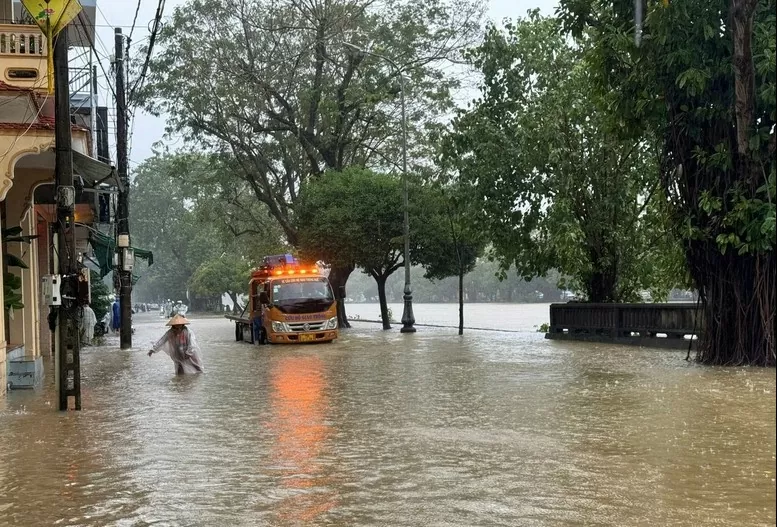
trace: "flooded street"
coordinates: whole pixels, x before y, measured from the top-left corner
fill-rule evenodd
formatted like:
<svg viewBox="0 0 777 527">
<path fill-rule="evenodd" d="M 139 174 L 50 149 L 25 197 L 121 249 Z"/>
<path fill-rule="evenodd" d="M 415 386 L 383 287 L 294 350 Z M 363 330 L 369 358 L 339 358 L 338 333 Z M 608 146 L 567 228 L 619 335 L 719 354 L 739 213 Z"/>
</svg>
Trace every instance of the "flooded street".
<svg viewBox="0 0 777 527">
<path fill-rule="evenodd" d="M 459 338 L 453 329 L 420 328 L 414 336 L 382 331 L 374 324 L 357 322 L 332 345 L 256 347 L 234 341 L 234 326 L 220 318 L 193 319 L 191 327 L 201 344 L 206 374 L 175 378 L 169 357 L 143 353 L 163 331 L 163 319 L 147 314 L 137 316 L 133 351 L 118 351 L 118 339 L 82 352 L 83 412 L 57 413 L 51 362 L 46 362 L 46 386 L 37 392 L 13 392 L 0 402 L 0 525 L 41 526 L 169 525 L 173 526 L 336 525 L 427 526 L 706 525 L 763 526 L 775 524 L 775 370 L 703 368 L 683 361 L 686 353 L 546 340 L 530 328 L 547 320 L 547 306 L 524 308 L 526 318 L 509 322 L 524 333 L 470 332 Z M 481 317 L 497 321 L 505 313 L 499 306 Z M 366 306 L 361 318 L 376 318 L 375 306 Z"/>
</svg>

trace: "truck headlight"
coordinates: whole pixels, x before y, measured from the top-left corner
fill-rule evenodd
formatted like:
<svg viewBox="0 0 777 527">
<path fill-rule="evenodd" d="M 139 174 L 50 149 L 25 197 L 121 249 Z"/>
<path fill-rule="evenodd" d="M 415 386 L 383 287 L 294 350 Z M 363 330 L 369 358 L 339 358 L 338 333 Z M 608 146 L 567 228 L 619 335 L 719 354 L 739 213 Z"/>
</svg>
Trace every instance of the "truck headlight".
<svg viewBox="0 0 777 527">
<path fill-rule="evenodd" d="M 326 329 L 330 330 L 332 329 L 336 329 L 337 327 L 337 317 L 332 317 L 327 321 L 325 330 Z"/>
<path fill-rule="evenodd" d="M 283 322 L 276 321 L 272 321 L 272 328 L 273 332 L 288 332 L 288 329 L 285 323 Z"/>
</svg>

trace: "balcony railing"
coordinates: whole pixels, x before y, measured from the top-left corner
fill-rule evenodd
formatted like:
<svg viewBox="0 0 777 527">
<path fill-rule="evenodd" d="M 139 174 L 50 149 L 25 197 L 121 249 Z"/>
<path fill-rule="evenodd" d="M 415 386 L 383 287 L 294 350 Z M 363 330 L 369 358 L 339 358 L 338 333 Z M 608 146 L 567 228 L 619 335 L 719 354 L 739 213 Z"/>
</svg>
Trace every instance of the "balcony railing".
<svg viewBox="0 0 777 527">
<path fill-rule="evenodd" d="M 0 24 L 0 56 L 25 56 L 32 57 L 47 56 L 47 49 L 45 37 L 37 26 L 20 25 L 12 24 Z"/>
</svg>

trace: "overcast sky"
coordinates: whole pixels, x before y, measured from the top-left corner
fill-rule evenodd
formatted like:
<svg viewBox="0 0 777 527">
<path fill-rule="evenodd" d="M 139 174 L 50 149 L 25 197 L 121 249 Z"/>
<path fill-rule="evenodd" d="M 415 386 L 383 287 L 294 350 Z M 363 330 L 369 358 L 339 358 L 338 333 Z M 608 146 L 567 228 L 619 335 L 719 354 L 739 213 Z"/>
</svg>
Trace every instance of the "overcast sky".
<svg viewBox="0 0 777 527">
<path fill-rule="evenodd" d="M 125 34 L 129 34 L 137 4 L 135 0 L 97 0 L 98 11 L 96 20 L 97 30 L 96 49 L 102 59 L 104 67 L 108 70 L 114 47 L 114 27 L 121 26 Z M 138 112 L 134 121 L 131 139 L 130 164 L 131 169 L 152 154 L 153 144 L 161 139 L 164 131 L 164 120 Z M 530 9 L 539 8 L 545 14 L 552 14 L 558 4 L 557 0 L 490 0 L 488 14 L 490 20 L 498 22 L 507 17 L 512 18 L 523 15 Z M 157 4 L 157 0 L 141 0 L 140 9 L 132 40 L 135 43 L 139 43 L 149 35 L 148 27 L 154 16 Z M 165 4 L 165 14 L 171 14 L 176 6 L 183 4 L 186 0 L 167 0 Z M 103 87 L 101 96 L 105 97 L 107 88 L 102 81 Z M 115 163 L 115 149 L 112 154 Z M 107 103 L 103 97 L 102 104 Z"/>
</svg>

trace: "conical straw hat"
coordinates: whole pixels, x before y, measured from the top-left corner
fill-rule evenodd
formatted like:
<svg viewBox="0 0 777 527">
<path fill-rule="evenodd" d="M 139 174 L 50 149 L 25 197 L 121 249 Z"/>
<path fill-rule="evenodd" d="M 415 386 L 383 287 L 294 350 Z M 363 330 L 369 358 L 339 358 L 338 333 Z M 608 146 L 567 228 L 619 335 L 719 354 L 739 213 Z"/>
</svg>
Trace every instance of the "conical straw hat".
<svg viewBox="0 0 777 527">
<path fill-rule="evenodd" d="M 166 325 L 169 326 L 183 325 L 187 325 L 191 323 L 183 316 L 179 314 L 177 314 L 169 320 Z"/>
</svg>

